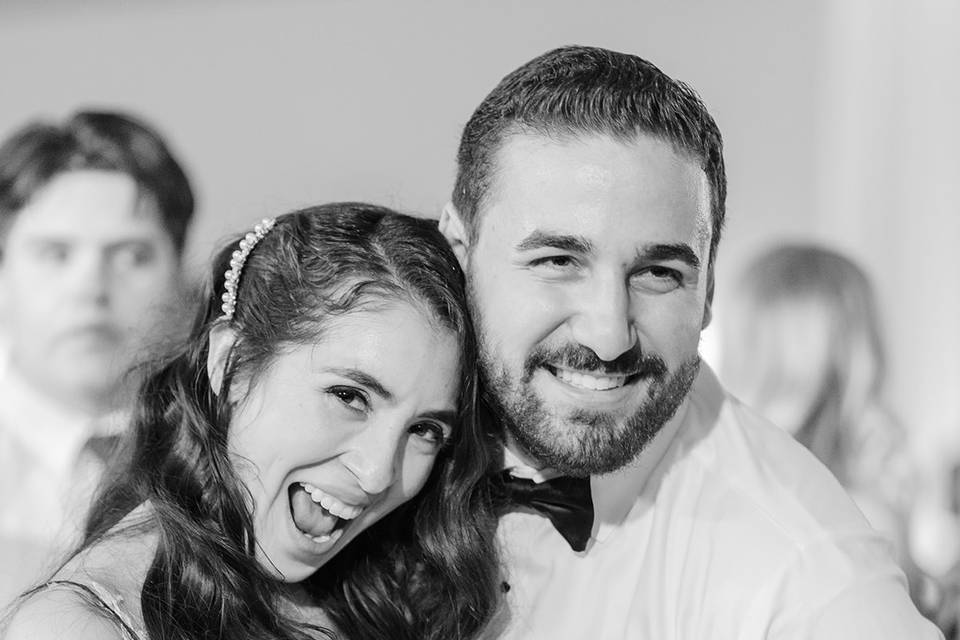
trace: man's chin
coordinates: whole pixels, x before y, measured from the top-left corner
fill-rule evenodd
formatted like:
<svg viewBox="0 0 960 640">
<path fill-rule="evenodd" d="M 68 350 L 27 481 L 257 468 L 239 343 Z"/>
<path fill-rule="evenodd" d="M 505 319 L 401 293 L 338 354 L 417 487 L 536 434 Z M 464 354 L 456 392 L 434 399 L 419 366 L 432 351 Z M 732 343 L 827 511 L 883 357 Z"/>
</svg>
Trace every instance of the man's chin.
<svg viewBox="0 0 960 640">
<path fill-rule="evenodd" d="M 690 388 L 699 368 L 699 360 L 692 360 L 673 375 L 659 381 L 650 377 L 633 380 L 616 389 L 604 390 L 582 389 L 566 384 L 544 369 L 536 370 L 531 378 L 516 391 L 509 408 L 507 424 L 512 437 L 528 456 L 544 465 L 566 474 L 577 476 L 606 474 L 617 470 L 631 463 L 674 415 Z"/>
<path fill-rule="evenodd" d="M 511 421 L 508 428 L 515 443 L 526 455 L 541 465 L 571 476 L 583 476 L 609 473 L 629 464 L 656 433 L 637 433 L 635 424 L 620 412 L 603 412 L 586 410 L 581 407 L 568 406 L 559 408 L 557 413 L 538 412 L 534 414 L 527 410 L 521 425 Z"/>
</svg>

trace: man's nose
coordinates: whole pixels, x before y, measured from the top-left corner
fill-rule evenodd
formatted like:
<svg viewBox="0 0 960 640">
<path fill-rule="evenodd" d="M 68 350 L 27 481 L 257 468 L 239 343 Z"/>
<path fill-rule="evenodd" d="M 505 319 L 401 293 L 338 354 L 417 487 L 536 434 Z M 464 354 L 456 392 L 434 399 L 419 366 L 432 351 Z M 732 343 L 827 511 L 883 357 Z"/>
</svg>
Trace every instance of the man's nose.
<svg viewBox="0 0 960 640">
<path fill-rule="evenodd" d="M 637 335 L 631 305 L 630 291 L 625 280 L 611 276 L 592 280 L 583 290 L 583 294 L 575 303 L 575 309 L 568 322 L 573 338 L 581 345 L 590 349 L 603 361 L 612 361 L 636 345 Z"/>
<path fill-rule="evenodd" d="M 384 492 L 395 482 L 400 466 L 400 460 L 405 439 L 373 427 L 369 427 L 354 438 L 350 449 L 342 458 L 345 466 L 354 475 L 363 491 L 372 495 Z"/>
<path fill-rule="evenodd" d="M 78 298 L 86 300 L 92 300 L 99 305 L 106 305 L 109 301 L 112 275 L 109 257 L 101 253 L 95 252 L 88 252 L 83 255 L 79 256 L 72 270 L 74 290 Z"/>
</svg>

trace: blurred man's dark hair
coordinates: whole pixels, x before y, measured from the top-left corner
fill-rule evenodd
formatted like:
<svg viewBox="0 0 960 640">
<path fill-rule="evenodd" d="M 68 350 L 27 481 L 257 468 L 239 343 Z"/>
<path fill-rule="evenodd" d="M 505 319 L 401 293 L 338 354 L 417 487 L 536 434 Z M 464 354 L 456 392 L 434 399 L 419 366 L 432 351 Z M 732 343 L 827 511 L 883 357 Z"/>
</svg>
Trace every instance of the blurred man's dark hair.
<svg viewBox="0 0 960 640">
<path fill-rule="evenodd" d="M 14 132 L 0 147 L 0 241 L 4 238 L 13 220 L 32 197 L 58 175 L 72 170 L 99 170 L 120 172 L 131 177 L 144 197 L 151 199 L 156 206 L 160 221 L 169 234 L 178 254 L 182 254 L 187 230 L 194 212 L 194 195 L 187 176 L 157 131 L 136 117 L 124 113 L 107 111 L 80 111 L 61 124 L 34 122 Z"/>
</svg>

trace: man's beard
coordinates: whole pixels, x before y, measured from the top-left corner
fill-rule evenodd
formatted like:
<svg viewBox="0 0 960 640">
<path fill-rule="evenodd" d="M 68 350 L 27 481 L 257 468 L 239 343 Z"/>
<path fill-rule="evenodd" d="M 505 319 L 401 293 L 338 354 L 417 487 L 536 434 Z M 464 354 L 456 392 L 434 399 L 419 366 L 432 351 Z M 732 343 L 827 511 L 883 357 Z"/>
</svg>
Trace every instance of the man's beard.
<svg viewBox="0 0 960 640">
<path fill-rule="evenodd" d="M 526 359 L 520 379 L 508 372 L 494 353 L 481 324 L 480 347 L 480 366 L 487 402 L 501 420 L 506 431 L 524 452 L 540 463 L 567 475 L 580 476 L 609 473 L 632 462 L 676 412 L 689 391 L 699 370 L 700 358 L 696 355 L 684 362 L 671 375 L 661 357 L 654 354 L 642 354 L 638 346 L 610 362 L 600 360 L 591 350 L 579 345 L 568 345 L 558 348 L 537 347 Z M 548 364 L 610 376 L 627 375 L 627 382 L 647 380 L 646 398 L 631 415 L 620 416 L 613 413 L 575 407 L 564 415 L 549 410 L 531 385 L 534 373 Z"/>
</svg>

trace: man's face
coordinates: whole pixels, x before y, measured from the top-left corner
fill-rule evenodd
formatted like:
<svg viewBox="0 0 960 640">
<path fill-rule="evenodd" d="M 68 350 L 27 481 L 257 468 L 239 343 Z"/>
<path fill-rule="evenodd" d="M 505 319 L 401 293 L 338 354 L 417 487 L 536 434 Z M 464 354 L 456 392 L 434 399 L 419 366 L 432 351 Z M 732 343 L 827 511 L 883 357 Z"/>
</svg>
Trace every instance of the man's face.
<svg viewBox="0 0 960 640">
<path fill-rule="evenodd" d="M 118 172 L 83 170 L 59 174 L 34 196 L 16 216 L 4 242 L 0 273 L 3 290 L 4 319 L 12 351 L 12 363 L 32 383 L 63 401 L 90 411 L 111 400 L 129 366 L 142 354 L 141 350 L 163 325 L 163 307 L 173 300 L 179 281 L 179 258 L 150 199 L 140 198 L 133 178 Z"/>
<path fill-rule="evenodd" d="M 497 155 L 496 173 L 487 202 L 480 213 L 476 238 L 463 255 L 481 347 L 481 367 L 489 389 L 519 452 L 569 475 L 608 473 L 629 463 L 675 412 L 697 374 L 699 333 L 709 318 L 710 276 L 708 269 L 711 233 L 709 187 L 704 171 L 669 144 L 644 135 L 626 143 L 602 136 L 556 139 L 532 135 L 509 137 Z"/>
</svg>

